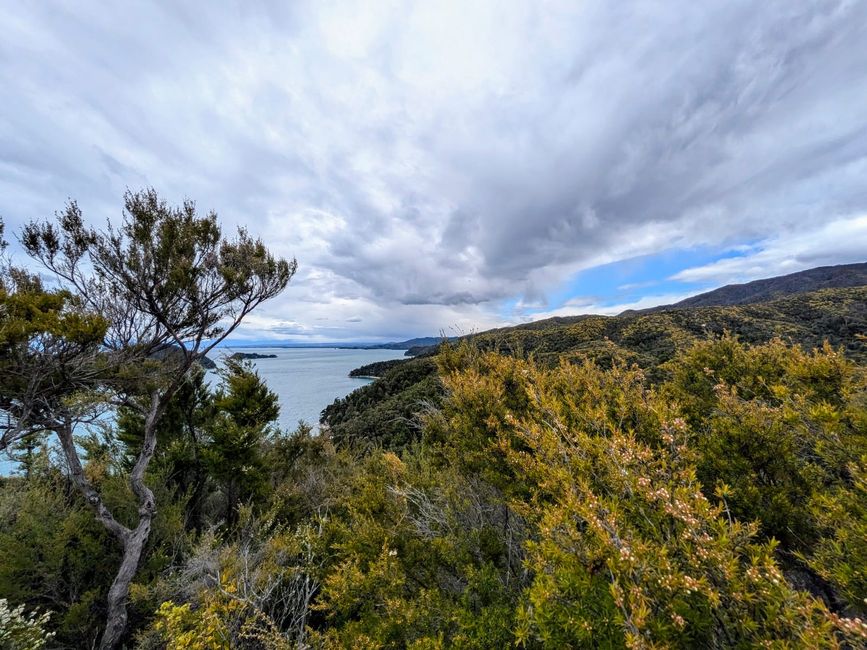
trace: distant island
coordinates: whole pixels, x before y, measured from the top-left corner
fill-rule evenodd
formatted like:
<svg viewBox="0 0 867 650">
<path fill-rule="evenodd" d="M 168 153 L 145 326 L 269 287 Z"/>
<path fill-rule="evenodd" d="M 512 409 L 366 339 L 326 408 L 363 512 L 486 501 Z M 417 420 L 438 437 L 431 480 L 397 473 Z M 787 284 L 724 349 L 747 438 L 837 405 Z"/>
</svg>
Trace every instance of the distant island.
<svg viewBox="0 0 867 650">
<path fill-rule="evenodd" d="M 277 354 L 262 354 L 251 352 L 235 352 L 227 358 L 235 360 L 247 360 L 262 359 L 277 358 Z"/>
</svg>

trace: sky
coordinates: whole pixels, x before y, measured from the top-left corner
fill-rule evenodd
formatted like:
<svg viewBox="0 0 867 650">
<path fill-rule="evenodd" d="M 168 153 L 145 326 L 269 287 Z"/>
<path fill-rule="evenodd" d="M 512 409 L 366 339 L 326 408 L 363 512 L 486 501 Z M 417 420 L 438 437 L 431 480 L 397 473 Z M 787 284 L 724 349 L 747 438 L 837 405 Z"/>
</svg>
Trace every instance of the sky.
<svg viewBox="0 0 867 650">
<path fill-rule="evenodd" d="M 281 256 L 298 258 L 299 271 L 283 294 L 250 315 L 235 341 L 379 341 L 469 332 L 557 315 L 603 313 L 670 303 L 703 290 L 822 265 L 867 261 L 867 2 L 713 1 L 692 2 L 494 1 L 379 2 L 24 2 L 0 0 L 0 216 L 13 236 L 30 219 L 48 218 L 74 198 L 92 224 L 120 219 L 123 191 L 152 187 L 172 203 L 193 198 L 202 211 L 215 210 L 228 231 L 243 225 Z"/>
</svg>

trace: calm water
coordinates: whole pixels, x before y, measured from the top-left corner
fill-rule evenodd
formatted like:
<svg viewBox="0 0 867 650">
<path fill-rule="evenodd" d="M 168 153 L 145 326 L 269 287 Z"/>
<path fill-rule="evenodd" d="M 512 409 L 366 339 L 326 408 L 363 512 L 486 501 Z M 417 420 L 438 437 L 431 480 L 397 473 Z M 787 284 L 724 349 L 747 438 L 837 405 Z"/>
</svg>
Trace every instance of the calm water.
<svg viewBox="0 0 867 650">
<path fill-rule="evenodd" d="M 282 429 L 294 430 L 300 419 L 317 427 L 321 411 L 337 398 L 345 396 L 357 388 L 370 383 L 369 379 L 351 378 L 347 375 L 352 369 L 376 361 L 403 358 L 404 350 L 351 350 L 324 348 L 225 348 L 212 358 L 219 362 L 219 357 L 234 352 L 254 352 L 260 354 L 276 354 L 278 358 L 251 360 L 260 376 L 279 397 L 281 411 L 279 423 Z M 215 376 L 209 373 L 213 388 Z"/>
<path fill-rule="evenodd" d="M 281 410 L 279 425 L 283 430 L 294 430 L 301 419 L 317 428 L 321 411 L 333 401 L 372 381 L 368 379 L 351 378 L 347 375 L 352 369 L 376 361 L 403 358 L 404 350 L 350 350 L 327 348 L 223 348 L 216 354 L 209 355 L 216 361 L 233 352 L 253 352 L 261 354 L 276 354 L 278 358 L 251 360 L 260 376 L 279 397 Z M 9 473 L 15 468 L 0 455 L 0 475 Z M 215 373 L 209 372 L 208 377 L 212 388 L 216 388 L 217 378 Z"/>
</svg>

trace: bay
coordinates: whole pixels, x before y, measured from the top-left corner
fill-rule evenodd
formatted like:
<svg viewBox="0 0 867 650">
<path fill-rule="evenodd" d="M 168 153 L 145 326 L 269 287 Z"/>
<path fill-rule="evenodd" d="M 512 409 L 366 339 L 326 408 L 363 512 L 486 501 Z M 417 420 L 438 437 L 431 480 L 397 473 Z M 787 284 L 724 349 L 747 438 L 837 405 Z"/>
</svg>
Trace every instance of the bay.
<svg viewBox="0 0 867 650">
<path fill-rule="evenodd" d="M 251 360 L 259 375 L 279 398 L 280 408 L 279 427 L 285 431 L 294 431 L 300 419 L 317 429 L 321 411 L 336 399 L 344 397 L 357 388 L 371 383 L 372 379 L 349 377 L 349 372 L 357 367 L 378 361 L 404 358 L 404 350 L 376 350 L 321 348 L 241 348 L 223 347 L 213 359 L 219 363 L 220 359 L 235 352 L 278 355 L 274 358 Z M 208 378 L 215 389 L 216 374 L 209 371 Z"/>
</svg>

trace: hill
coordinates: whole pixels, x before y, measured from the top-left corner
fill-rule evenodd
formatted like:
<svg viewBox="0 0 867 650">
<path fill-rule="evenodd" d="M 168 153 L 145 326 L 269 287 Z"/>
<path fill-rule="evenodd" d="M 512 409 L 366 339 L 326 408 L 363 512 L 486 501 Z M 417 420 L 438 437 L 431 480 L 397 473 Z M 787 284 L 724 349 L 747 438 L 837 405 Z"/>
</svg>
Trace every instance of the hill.
<svg viewBox="0 0 867 650">
<path fill-rule="evenodd" d="M 443 337 L 419 337 L 404 341 L 381 344 L 371 346 L 370 349 L 411 350 L 437 345 L 442 342 Z"/>
<path fill-rule="evenodd" d="M 763 279 L 741 284 L 732 284 L 685 299 L 677 303 L 641 310 L 642 313 L 661 311 L 678 308 L 736 305 L 763 302 L 793 294 L 831 288 L 847 288 L 867 285 L 867 262 L 851 264 L 819 267 L 786 275 Z"/>
<path fill-rule="evenodd" d="M 608 368 L 616 360 L 644 368 L 651 379 L 661 379 L 666 372 L 661 365 L 694 342 L 729 331 L 748 343 L 761 343 L 776 337 L 809 348 L 820 346 L 826 340 L 836 347 L 841 345 L 849 357 L 861 363 L 867 362 L 867 344 L 857 336 L 867 333 L 867 286 L 851 288 L 837 288 L 794 294 L 766 302 L 731 306 L 675 307 L 660 311 L 604 316 L 559 317 L 512 327 L 495 329 L 467 337 L 482 350 L 495 350 L 509 355 L 532 356 L 543 365 L 554 366 L 562 359 L 576 361 L 589 358 Z M 402 444 L 413 437 L 417 428 L 413 414 L 441 399 L 442 389 L 436 376 L 435 347 L 429 347 L 417 358 L 390 365 L 376 382 L 355 391 L 345 398 L 337 400 L 322 412 L 322 422 L 329 427 L 336 440 L 371 441 L 385 445 Z"/>
</svg>

